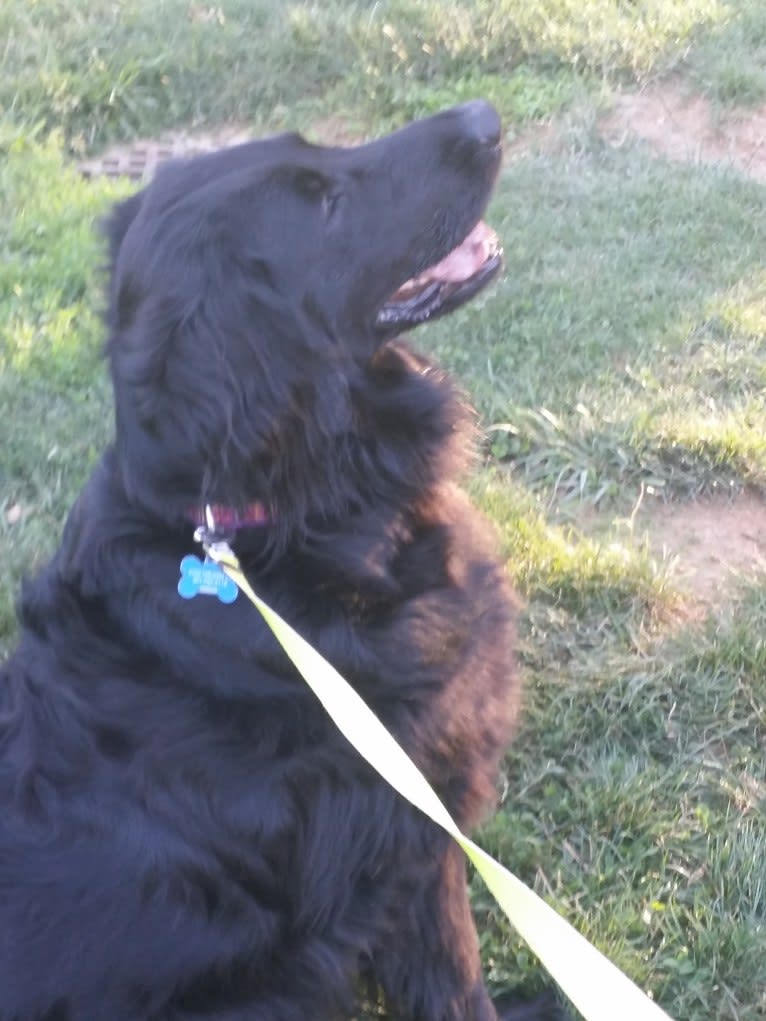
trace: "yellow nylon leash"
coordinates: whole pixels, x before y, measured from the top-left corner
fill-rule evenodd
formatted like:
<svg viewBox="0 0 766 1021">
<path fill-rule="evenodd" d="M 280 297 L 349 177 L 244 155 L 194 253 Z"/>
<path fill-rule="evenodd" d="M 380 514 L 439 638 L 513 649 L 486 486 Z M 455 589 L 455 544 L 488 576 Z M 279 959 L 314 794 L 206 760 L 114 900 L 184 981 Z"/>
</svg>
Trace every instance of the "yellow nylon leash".
<svg viewBox="0 0 766 1021">
<path fill-rule="evenodd" d="M 464 835 L 419 769 L 347 681 L 320 654 L 254 592 L 241 569 L 237 557 L 226 542 L 203 542 L 207 556 L 218 564 L 259 611 L 291 661 L 318 698 L 334 722 L 358 753 L 398 792 L 454 838 L 468 856 L 512 924 L 586 1021 L 668 1021 L 670 1017 L 551 907 L 509 871 Z"/>
</svg>

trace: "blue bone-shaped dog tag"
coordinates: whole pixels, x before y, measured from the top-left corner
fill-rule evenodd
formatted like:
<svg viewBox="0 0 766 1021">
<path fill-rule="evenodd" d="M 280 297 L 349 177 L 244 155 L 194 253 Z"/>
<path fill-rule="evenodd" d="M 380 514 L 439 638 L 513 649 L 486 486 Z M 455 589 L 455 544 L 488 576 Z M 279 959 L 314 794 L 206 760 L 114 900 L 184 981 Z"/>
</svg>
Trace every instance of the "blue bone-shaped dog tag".
<svg viewBox="0 0 766 1021">
<path fill-rule="evenodd" d="M 222 603 L 230 604 L 237 598 L 238 588 L 235 582 L 227 576 L 219 565 L 211 560 L 207 559 L 203 562 L 195 555 L 186 555 L 180 563 L 181 577 L 178 584 L 178 592 L 184 599 L 191 599 L 198 595 L 215 595 Z"/>
</svg>

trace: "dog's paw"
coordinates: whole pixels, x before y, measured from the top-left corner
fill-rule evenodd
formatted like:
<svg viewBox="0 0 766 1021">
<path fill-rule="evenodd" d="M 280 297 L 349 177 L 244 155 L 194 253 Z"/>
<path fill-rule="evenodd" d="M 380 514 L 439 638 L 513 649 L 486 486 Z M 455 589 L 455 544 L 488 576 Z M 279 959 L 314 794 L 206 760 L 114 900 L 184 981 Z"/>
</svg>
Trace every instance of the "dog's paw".
<svg viewBox="0 0 766 1021">
<path fill-rule="evenodd" d="M 562 1006 L 554 993 L 549 990 L 532 999 L 524 999 L 513 993 L 505 994 L 497 998 L 493 1001 L 500 1021 L 572 1021 L 571 1017 Z"/>
</svg>

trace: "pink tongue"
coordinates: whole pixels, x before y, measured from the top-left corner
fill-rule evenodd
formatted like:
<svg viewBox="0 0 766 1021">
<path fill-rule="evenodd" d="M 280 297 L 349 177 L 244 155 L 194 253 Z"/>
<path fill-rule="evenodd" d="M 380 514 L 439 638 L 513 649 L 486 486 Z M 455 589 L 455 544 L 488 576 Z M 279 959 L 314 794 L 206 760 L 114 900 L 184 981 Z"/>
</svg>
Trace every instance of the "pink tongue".
<svg viewBox="0 0 766 1021">
<path fill-rule="evenodd" d="M 399 289 L 394 297 L 406 296 L 410 292 L 420 289 L 430 282 L 450 282 L 457 283 L 467 280 L 476 273 L 492 254 L 497 245 L 497 237 L 494 231 L 481 220 L 463 241 L 438 263 L 428 268 L 416 277 L 409 280 Z"/>
<path fill-rule="evenodd" d="M 461 244 L 451 251 L 444 259 L 421 274 L 427 281 L 436 280 L 447 282 L 461 282 L 473 276 L 490 256 L 492 247 L 496 240 L 496 234 L 481 220 Z"/>
</svg>

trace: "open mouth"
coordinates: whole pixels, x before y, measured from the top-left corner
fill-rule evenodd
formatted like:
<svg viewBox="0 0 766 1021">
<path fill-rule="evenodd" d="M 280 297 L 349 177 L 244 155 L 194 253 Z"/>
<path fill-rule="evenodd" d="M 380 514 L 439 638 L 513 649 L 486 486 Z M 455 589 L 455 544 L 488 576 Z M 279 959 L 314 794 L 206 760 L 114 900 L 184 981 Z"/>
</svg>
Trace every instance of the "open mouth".
<svg viewBox="0 0 766 1021">
<path fill-rule="evenodd" d="M 502 264 L 502 250 L 497 235 L 485 222 L 479 221 L 466 238 L 443 259 L 406 282 L 390 297 L 377 315 L 376 325 L 384 329 L 411 327 L 452 311 L 473 297 L 495 276 Z"/>
</svg>

